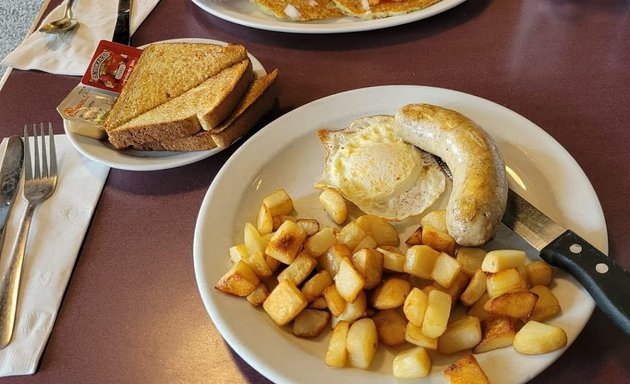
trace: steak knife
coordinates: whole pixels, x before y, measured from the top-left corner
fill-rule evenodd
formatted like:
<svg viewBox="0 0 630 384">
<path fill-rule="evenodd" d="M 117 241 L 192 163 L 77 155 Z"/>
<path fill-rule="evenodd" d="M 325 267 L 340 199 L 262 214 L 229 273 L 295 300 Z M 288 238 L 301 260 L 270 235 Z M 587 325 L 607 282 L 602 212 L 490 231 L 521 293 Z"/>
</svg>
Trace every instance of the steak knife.
<svg viewBox="0 0 630 384">
<path fill-rule="evenodd" d="M 4 242 L 6 224 L 8 220 L 18 187 L 22 170 L 23 158 L 23 143 L 20 137 L 12 136 L 8 138 L 6 148 L 0 169 L 0 251 Z"/>
<path fill-rule="evenodd" d="M 510 188 L 508 198 L 508 205 L 502 222 L 540 252 L 540 257 L 551 265 L 564 269 L 574 276 L 586 289 L 603 312 L 628 335 L 630 335 L 630 274 L 599 250 L 570 229 L 566 229 L 556 223 Z"/>
<path fill-rule="evenodd" d="M 130 45 L 130 15 L 132 3 L 132 0 L 119 0 L 118 7 L 117 19 L 113 36 L 112 41 L 121 44 Z"/>
</svg>

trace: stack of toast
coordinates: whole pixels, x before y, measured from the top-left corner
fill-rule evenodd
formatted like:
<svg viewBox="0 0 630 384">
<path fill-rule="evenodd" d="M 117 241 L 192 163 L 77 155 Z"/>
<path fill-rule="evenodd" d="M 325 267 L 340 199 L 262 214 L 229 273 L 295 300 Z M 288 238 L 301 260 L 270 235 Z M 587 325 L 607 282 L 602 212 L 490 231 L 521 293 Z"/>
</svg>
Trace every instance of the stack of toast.
<svg viewBox="0 0 630 384">
<path fill-rule="evenodd" d="M 151 45 L 145 49 L 104 123 L 109 142 L 118 149 L 181 151 L 195 151 L 227 147 L 248 132 L 264 114 L 270 110 L 277 97 L 278 92 L 275 82 L 278 73 L 277 68 L 264 76 L 256 78 L 246 50 L 242 45 L 221 45 L 202 43 L 162 43 Z"/>
</svg>

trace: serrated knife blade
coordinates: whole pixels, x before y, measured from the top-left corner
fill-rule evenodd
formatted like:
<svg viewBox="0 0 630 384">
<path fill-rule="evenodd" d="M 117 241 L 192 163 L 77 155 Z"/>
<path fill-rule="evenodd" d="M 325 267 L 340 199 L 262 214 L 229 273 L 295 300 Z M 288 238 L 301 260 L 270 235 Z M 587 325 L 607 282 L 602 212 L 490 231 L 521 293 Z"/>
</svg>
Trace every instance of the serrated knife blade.
<svg viewBox="0 0 630 384">
<path fill-rule="evenodd" d="M 559 225 L 515 192 L 509 189 L 507 210 L 503 218 L 503 223 L 540 252 L 540 257 L 551 265 L 564 269 L 573 275 L 586 289 L 603 312 L 607 314 L 626 334 L 630 336 L 630 274 L 599 250 L 574 232 Z"/>
<path fill-rule="evenodd" d="M 20 137 L 12 136 L 7 139 L 6 148 L 2 159 L 2 163 L 0 169 L 0 251 L 4 242 L 6 224 L 8 220 L 18 187 L 22 170 L 23 158 L 23 143 Z"/>
</svg>

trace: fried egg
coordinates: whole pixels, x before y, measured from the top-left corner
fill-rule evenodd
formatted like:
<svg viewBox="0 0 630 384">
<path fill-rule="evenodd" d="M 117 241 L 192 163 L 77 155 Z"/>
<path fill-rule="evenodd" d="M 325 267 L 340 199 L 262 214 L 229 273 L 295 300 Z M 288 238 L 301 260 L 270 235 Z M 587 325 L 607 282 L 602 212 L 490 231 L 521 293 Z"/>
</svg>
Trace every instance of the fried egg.
<svg viewBox="0 0 630 384">
<path fill-rule="evenodd" d="M 323 189 L 329 187 L 338 191 L 349 201 L 353 203 L 364 212 L 390 220 L 402 220 L 410 216 L 419 215 L 436 201 L 446 189 L 446 177 L 433 156 L 400 139 L 395 132 L 393 116 L 380 115 L 361 118 L 354 121 L 348 128 L 339 131 L 319 130 L 318 135 L 327 153 L 325 167 L 320 180 L 315 184 L 316 188 Z"/>
</svg>

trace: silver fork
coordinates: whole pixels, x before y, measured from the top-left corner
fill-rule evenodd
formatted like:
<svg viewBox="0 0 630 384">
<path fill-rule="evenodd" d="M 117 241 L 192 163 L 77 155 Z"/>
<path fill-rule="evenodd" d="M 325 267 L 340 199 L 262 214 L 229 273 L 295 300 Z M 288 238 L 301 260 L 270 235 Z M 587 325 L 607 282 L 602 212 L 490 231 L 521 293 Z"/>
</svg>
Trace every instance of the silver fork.
<svg viewBox="0 0 630 384">
<path fill-rule="evenodd" d="M 24 160 L 23 164 L 24 170 L 23 197 L 27 202 L 27 207 L 24 214 L 11 255 L 9 266 L 0 285 L 0 349 L 6 347 L 11 341 L 14 327 L 20 281 L 25 252 L 30 226 L 34 212 L 38 205 L 51 196 L 57 185 L 57 163 L 52 124 L 48 122 L 48 144 L 46 144 L 44 133 L 44 124 L 40 123 L 40 133 L 41 144 L 38 144 L 37 125 L 33 124 L 34 141 L 33 162 L 32 160 L 27 126 L 24 127 Z"/>
</svg>

